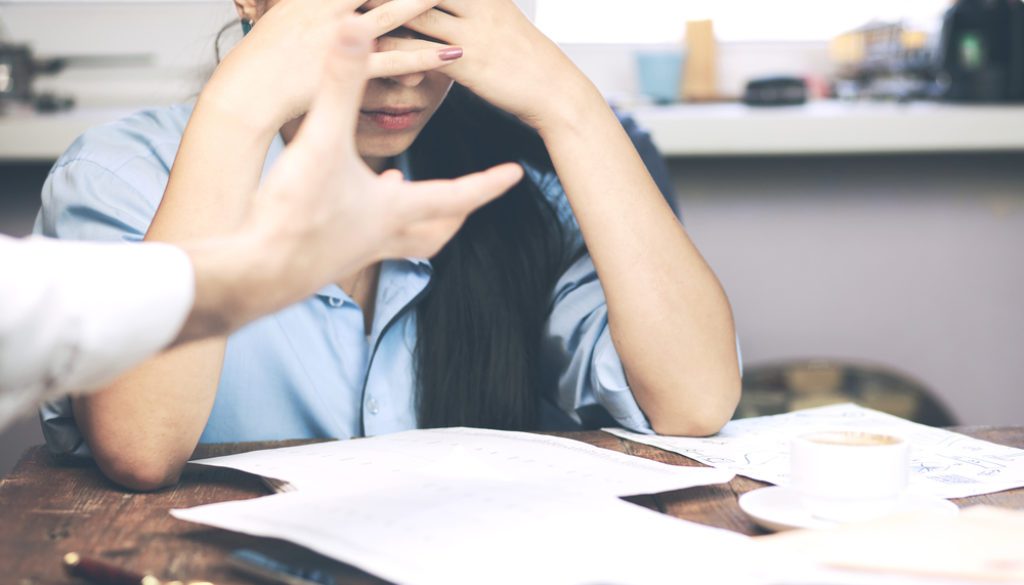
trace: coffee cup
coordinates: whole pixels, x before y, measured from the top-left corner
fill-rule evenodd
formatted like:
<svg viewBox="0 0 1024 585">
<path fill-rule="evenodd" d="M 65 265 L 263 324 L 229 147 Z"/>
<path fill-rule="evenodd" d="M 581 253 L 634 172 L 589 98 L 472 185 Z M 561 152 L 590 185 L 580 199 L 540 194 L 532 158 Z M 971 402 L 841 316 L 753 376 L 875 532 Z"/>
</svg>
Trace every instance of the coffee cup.
<svg viewBox="0 0 1024 585">
<path fill-rule="evenodd" d="M 890 435 L 867 432 L 847 431 L 824 431 L 797 436 L 791 444 L 791 470 L 792 486 L 799 495 L 803 506 L 811 515 L 824 520 L 844 522 L 876 518 L 893 512 L 907 485 L 909 473 L 909 444 L 902 438 Z"/>
</svg>

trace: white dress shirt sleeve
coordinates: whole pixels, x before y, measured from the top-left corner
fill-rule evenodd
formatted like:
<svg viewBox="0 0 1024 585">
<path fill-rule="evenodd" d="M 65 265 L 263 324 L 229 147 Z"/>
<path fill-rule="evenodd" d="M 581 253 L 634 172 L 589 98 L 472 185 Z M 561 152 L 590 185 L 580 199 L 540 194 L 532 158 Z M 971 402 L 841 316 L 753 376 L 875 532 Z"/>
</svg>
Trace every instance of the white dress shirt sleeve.
<svg viewBox="0 0 1024 585">
<path fill-rule="evenodd" d="M 44 399 L 71 392 L 89 391 L 107 384 L 119 374 L 169 345 L 177 337 L 192 307 L 195 293 L 194 272 L 188 256 L 176 247 L 159 244 L 106 244 L 56 241 L 43 238 L 19 240 L 0 236 L 0 428 Z"/>
</svg>

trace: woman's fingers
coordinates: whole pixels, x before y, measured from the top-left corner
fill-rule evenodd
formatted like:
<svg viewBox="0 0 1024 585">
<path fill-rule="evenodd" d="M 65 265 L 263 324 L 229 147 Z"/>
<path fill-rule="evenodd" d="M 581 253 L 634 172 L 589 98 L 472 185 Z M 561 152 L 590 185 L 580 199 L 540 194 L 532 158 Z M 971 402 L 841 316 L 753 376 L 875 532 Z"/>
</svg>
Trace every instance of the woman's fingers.
<svg viewBox="0 0 1024 585">
<path fill-rule="evenodd" d="M 323 78 L 314 96 L 311 107 L 296 139 L 319 149 L 328 149 L 335 152 L 344 152 L 340 147 L 350 147 L 353 143 L 359 108 L 364 90 L 368 67 L 368 59 L 374 35 L 366 23 L 353 16 L 342 20 L 328 55 Z"/>
<path fill-rule="evenodd" d="M 450 0 L 441 0 L 436 6 L 435 10 L 438 10 L 446 14 L 458 16 L 460 12 L 465 11 L 464 3 Z M 395 0 L 365 0 L 358 10 L 365 12 L 384 5 Z"/>
<path fill-rule="evenodd" d="M 428 181 L 409 184 L 403 194 L 405 198 L 402 202 L 407 220 L 414 221 L 467 216 L 478 208 L 501 196 L 520 181 L 523 177 L 523 169 L 519 164 L 509 163 L 453 180 Z"/>
<path fill-rule="evenodd" d="M 363 13 L 358 17 L 370 23 L 376 36 L 381 36 L 403 26 L 406 22 L 431 9 L 438 4 L 440 0 L 391 0 Z"/>
<path fill-rule="evenodd" d="M 438 4 L 437 7 L 447 13 L 456 16 L 464 16 L 473 9 L 473 3 L 484 4 L 478 0 L 444 0 Z M 484 10 L 489 7 L 483 6 Z"/>
<path fill-rule="evenodd" d="M 457 33 L 458 16 L 443 9 L 447 2 L 441 2 L 438 7 L 419 13 L 402 24 L 406 28 L 437 39 L 451 40 L 450 36 Z M 372 11 L 393 3 L 398 0 L 370 0 L 361 6 L 361 10 Z"/>
<path fill-rule="evenodd" d="M 461 48 L 448 46 L 430 42 L 404 39 L 414 44 L 406 45 L 400 49 L 378 51 L 371 54 L 369 59 L 368 78 L 390 77 L 430 71 L 448 65 L 461 58 L 463 53 Z M 386 46 L 399 46 L 389 42 Z"/>
<path fill-rule="evenodd" d="M 459 37 L 460 25 L 460 18 L 436 9 L 425 12 L 407 21 L 403 26 L 408 29 L 426 36 L 448 42 L 456 42 Z"/>
</svg>

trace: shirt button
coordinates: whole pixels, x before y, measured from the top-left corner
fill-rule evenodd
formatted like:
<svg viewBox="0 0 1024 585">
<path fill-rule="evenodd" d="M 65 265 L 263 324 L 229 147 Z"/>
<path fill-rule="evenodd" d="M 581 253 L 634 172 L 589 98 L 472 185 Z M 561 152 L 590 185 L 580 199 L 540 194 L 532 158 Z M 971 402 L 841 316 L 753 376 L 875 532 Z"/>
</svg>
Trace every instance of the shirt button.
<svg viewBox="0 0 1024 585">
<path fill-rule="evenodd" d="M 370 398 L 367 402 L 367 408 L 368 412 L 372 415 L 377 415 L 379 412 L 379 404 L 374 398 Z"/>
<path fill-rule="evenodd" d="M 344 303 L 344 302 L 341 298 L 331 297 L 327 300 L 330 307 L 335 308 L 341 307 Z"/>
</svg>

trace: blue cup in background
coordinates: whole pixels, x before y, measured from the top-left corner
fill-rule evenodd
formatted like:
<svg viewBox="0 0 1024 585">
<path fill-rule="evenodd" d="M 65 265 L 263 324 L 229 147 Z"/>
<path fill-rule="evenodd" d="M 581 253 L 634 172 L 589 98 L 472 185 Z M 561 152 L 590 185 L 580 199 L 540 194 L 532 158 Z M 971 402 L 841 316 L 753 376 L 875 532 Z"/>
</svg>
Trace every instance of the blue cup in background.
<svg viewBox="0 0 1024 585">
<path fill-rule="evenodd" d="M 684 52 L 680 49 L 669 51 L 646 51 L 635 53 L 635 59 L 640 91 L 655 102 L 661 104 L 680 102 L 682 73 L 685 57 Z"/>
</svg>

